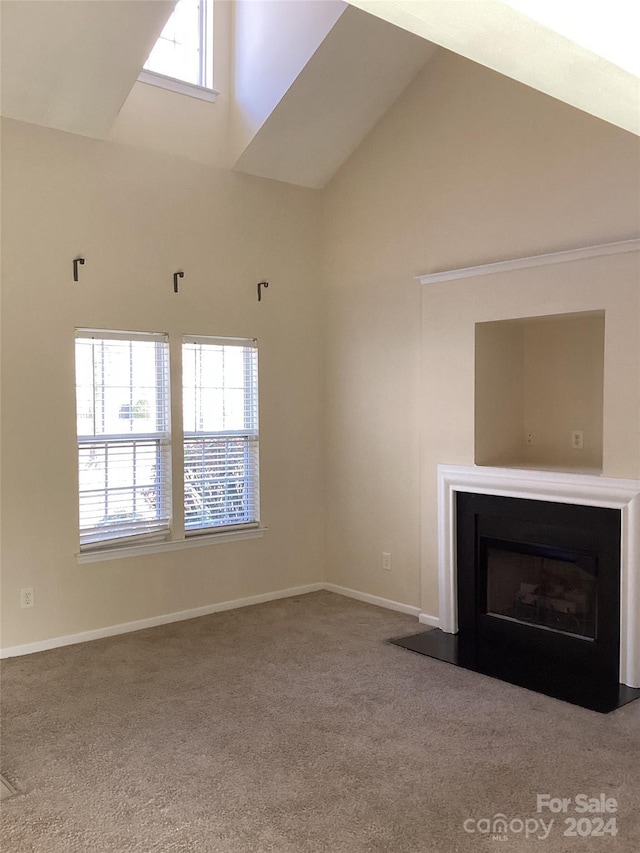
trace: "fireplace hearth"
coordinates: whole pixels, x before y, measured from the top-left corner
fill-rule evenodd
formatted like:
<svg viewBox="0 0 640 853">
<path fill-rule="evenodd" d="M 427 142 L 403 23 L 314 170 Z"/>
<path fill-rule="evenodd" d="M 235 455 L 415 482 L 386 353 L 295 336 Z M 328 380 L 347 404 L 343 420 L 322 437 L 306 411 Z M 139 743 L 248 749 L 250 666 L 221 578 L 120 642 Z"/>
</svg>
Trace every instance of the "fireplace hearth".
<svg viewBox="0 0 640 853">
<path fill-rule="evenodd" d="M 621 596 L 635 559 L 629 548 L 629 509 L 622 512 L 610 498 L 608 506 L 580 504 L 572 494 L 570 501 L 531 499 L 512 487 L 501 494 L 441 488 L 440 500 L 449 509 L 450 525 L 441 524 L 441 534 L 451 531 L 448 548 L 441 548 L 441 587 L 456 606 L 451 633 L 438 629 L 391 641 L 405 648 L 594 710 L 606 713 L 640 696 L 640 689 L 621 683 L 621 671 L 630 672 L 635 649 L 624 644 L 633 633 Z M 450 561 L 454 573 L 448 588 L 443 570 Z M 599 488 L 615 486 L 615 481 L 600 480 Z M 541 491 L 529 485 L 520 492 Z M 535 473 L 533 482 L 547 476 Z"/>
</svg>

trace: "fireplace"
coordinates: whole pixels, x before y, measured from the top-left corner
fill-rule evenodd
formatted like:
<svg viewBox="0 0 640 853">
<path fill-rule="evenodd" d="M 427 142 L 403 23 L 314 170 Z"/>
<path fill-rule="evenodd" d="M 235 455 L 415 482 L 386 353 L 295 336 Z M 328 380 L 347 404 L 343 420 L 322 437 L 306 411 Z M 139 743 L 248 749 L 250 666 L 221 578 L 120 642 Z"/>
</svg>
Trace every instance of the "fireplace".
<svg viewBox="0 0 640 853">
<path fill-rule="evenodd" d="M 439 466 L 439 559 L 440 605 L 439 629 L 392 641 L 406 648 L 594 710 L 607 712 L 640 696 L 640 636 L 638 622 L 640 591 L 640 482 L 576 474 L 476 467 Z"/>
<path fill-rule="evenodd" d="M 619 685 L 620 647 L 620 512 L 609 508 L 581 506 L 501 496 L 457 492 L 456 500 L 458 616 L 458 642 L 467 667 L 582 705 L 597 708 L 616 704 Z"/>
<path fill-rule="evenodd" d="M 481 543 L 479 570 L 486 583 L 486 613 L 490 616 L 557 631 L 576 637 L 592 640 L 596 640 L 597 588 L 597 559 L 595 555 L 502 540 L 484 538 Z"/>
</svg>

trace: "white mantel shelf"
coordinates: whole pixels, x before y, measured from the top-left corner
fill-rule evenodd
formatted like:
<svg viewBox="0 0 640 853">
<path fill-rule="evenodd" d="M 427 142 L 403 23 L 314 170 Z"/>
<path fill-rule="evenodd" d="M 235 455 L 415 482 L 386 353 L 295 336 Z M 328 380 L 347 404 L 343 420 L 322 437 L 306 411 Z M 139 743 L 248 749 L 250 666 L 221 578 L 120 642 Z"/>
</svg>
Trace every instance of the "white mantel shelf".
<svg viewBox="0 0 640 853">
<path fill-rule="evenodd" d="M 431 284 L 446 281 L 455 280 L 560 263 L 578 261 L 600 256 L 612 255 L 640 251 L 640 238 L 627 240 L 584 247 L 544 254 L 483 264 L 475 266 L 427 274 L 416 277 L 421 284 Z"/>
<path fill-rule="evenodd" d="M 640 480 L 613 478 L 584 474 L 495 467 L 438 465 L 438 556 L 440 628 L 447 633 L 457 633 L 456 498 L 457 491 L 618 509 L 621 513 L 621 639 L 620 682 L 631 687 L 640 687 Z"/>
</svg>

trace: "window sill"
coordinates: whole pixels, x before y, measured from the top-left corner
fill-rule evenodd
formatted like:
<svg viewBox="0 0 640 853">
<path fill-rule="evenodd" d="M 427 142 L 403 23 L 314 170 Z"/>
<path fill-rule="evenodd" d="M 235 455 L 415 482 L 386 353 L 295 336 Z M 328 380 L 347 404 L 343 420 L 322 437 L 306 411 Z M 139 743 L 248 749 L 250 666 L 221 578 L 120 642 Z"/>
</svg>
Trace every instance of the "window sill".
<svg viewBox="0 0 640 853">
<path fill-rule="evenodd" d="M 262 538 L 267 527 L 260 527 L 196 536 L 191 536 L 187 539 L 156 542 L 143 545 L 136 545 L 81 552 L 76 555 L 76 563 L 83 564 L 113 560 L 174 551 L 190 548 L 226 543 L 232 541 Z"/>
<path fill-rule="evenodd" d="M 211 102 L 215 102 L 220 93 L 214 90 L 154 72 L 146 70 L 142 70 L 138 77 L 138 81 L 147 84 L 166 89 L 177 93 L 186 95 L 194 98 Z"/>
</svg>

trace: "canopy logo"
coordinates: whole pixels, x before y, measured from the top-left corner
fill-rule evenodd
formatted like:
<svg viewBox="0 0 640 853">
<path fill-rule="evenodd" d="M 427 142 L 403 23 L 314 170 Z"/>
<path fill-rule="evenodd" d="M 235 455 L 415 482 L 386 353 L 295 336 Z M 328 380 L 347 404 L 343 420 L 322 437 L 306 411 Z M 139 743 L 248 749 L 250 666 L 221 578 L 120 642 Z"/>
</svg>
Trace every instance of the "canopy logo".
<svg viewBox="0 0 640 853">
<path fill-rule="evenodd" d="M 547 840 L 555 826 L 564 837 L 615 837 L 618 833 L 617 818 L 614 816 L 619 808 L 617 800 L 602 793 L 596 796 L 579 793 L 573 797 L 557 797 L 544 793 L 536 795 L 536 815 L 527 817 L 508 817 L 503 813 L 496 813 L 493 817 L 467 818 L 462 823 L 463 831 L 470 835 L 478 835 L 482 840 L 505 841 L 514 836 L 520 836 L 530 840 Z M 558 819 L 553 815 L 562 815 Z"/>
<path fill-rule="evenodd" d="M 526 839 L 535 837 L 541 840 L 547 839 L 554 825 L 554 818 L 550 818 L 547 823 L 543 818 L 530 817 L 523 819 L 519 817 L 509 818 L 501 813 L 497 813 L 491 818 L 482 818 L 478 819 L 468 818 L 463 822 L 463 830 L 469 834 L 490 835 L 493 840 L 507 840 L 510 835 L 518 835 L 523 834 Z"/>
</svg>

